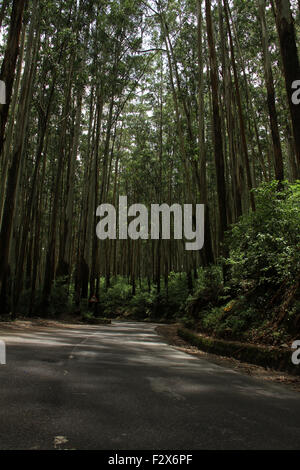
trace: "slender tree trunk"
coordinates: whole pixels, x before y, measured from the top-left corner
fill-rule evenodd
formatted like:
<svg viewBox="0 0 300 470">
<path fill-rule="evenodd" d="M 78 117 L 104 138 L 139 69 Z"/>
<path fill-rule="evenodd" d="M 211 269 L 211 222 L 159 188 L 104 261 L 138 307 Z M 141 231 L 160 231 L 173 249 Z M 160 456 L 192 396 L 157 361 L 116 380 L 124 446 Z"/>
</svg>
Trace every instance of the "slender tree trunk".
<svg viewBox="0 0 300 470">
<path fill-rule="evenodd" d="M 57 170 L 55 181 L 54 197 L 51 217 L 49 241 L 47 249 L 43 293 L 43 305 L 47 308 L 52 288 L 52 284 L 55 277 L 56 251 L 57 225 L 58 221 L 59 205 L 61 194 L 61 186 L 64 167 L 65 162 L 67 119 L 69 112 L 70 106 L 72 79 L 72 65 L 68 73 L 67 85 L 65 89 L 64 104 L 61 117 L 63 123 L 61 128 L 58 153 L 59 151 Z"/>
<path fill-rule="evenodd" d="M 0 104 L 0 157 L 2 153 L 4 142 L 5 131 L 8 115 L 12 94 L 17 59 L 19 52 L 19 44 L 25 6 L 27 4 L 27 0 L 14 0 L 13 2 L 10 25 L 7 45 L 0 73 L 0 80 L 4 81 L 6 88 L 6 104 Z"/>
<path fill-rule="evenodd" d="M 300 176 L 300 105 L 294 104 L 292 100 L 293 90 L 292 86 L 293 82 L 300 79 L 300 68 L 297 48 L 296 43 L 296 35 L 294 26 L 294 22 L 291 11 L 290 0 L 275 0 L 276 6 L 276 23 L 279 36 L 281 53 L 283 65 L 288 102 L 292 123 L 293 132 L 295 143 L 296 157 L 298 168 L 298 179 Z"/>
<path fill-rule="evenodd" d="M 9 167 L 12 148 L 13 134 L 15 123 L 19 93 L 22 72 L 23 66 L 24 50 L 25 46 L 26 30 L 25 25 L 23 28 L 20 48 L 22 52 L 19 54 L 17 72 L 15 81 L 14 92 L 12 99 L 9 116 L 9 122 L 8 127 L 6 131 L 5 144 L 4 142 L 1 173 L 0 192 L 0 227 L 2 222 L 3 207 L 5 200 L 5 195 L 7 180 L 8 171 Z"/>
<path fill-rule="evenodd" d="M 222 242 L 224 238 L 224 234 L 227 229 L 227 204 L 226 187 L 224 171 L 225 170 L 223 148 L 223 143 L 219 103 L 219 96 L 218 73 L 216 53 L 211 8 L 211 0 L 206 0 L 206 15 L 207 31 L 209 51 L 211 85 L 211 89 L 213 110 L 214 145 L 215 161 L 217 180 L 218 205 L 219 207 L 219 221 L 220 241 Z"/>
<path fill-rule="evenodd" d="M 205 206 L 205 234 L 206 238 L 205 245 L 205 264 L 208 265 L 214 262 L 211 236 L 210 217 L 210 212 L 208 204 L 207 187 L 207 173 L 206 169 L 207 163 L 206 153 L 205 130 L 204 119 L 205 115 L 204 94 L 203 54 L 203 29 L 202 6 L 202 0 L 197 0 L 197 42 L 198 64 L 198 105 L 199 111 L 198 134 L 198 140 L 200 168 L 200 185 L 199 189 L 201 197 L 201 201 Z"/>
<path fill-rule="evenodd" d="M 265 78 L 267 90 L 267 99 L 269 114 L 272 138 L 274 154 L 274 159 L 275 177 L 278 181 L 282 181 L 284 178 L 284 172 L 282 152 L 280 139 L 278 125 L 275 96 L 275 90 L 269 48 L 269 41 L 265 14 L 266 0 L 259 0 L 259 17 L 261 24 L 262 38 L 263 54 Z"/>
<path fill-rule="evenodd" d="M 250 195 L 250 201 L 252 210 L 255 210 L 255 203 L 254 196 L 252 192 L 253 185 L 252 181 L 250 165 L 248 148 L 246 135 L 244 115 L 243 113 L 238 75 L 237 71 L 233 41 L 230 24 L 229 17 L 229 8 L 228 1 L 224 0 L 224 7 L 225 15 L 228 31 L 232 63 L 235 84 L 238 112 L 240 127 L 242 147 L 243 151 L 246 170 L 248 188 Z"/>
<path fill-rule="evenodd" d="M 36 49 L 31 50 L 29 47 L 27 55 L 28 60 L 25 66 L 24 73 L 22 80 L 22 85 L 17 120 L 16 140 L 14 146 L 11 164 L 8 174 L 8 178 L 6 192 L 0 236 L 0 290 L 6 290 L 5 283 L 7 282 L 8 270 L 8 263 L 11 244 L 12 233 L 14 216 L 15 212 L 17 196 L 17 190 L 19 182 L 20 169 L 21 159 L 23 154 L 25 141 L 25 136 L 29 115 L 29 104 L 31 100 L 32 89 L 35 67 L 33 66 L 35 57 Z M 31 26 L 31 35 L 33 35 L 35 18 L 33 18 Z M 5 294 L 1 295 L 2 300 L 5 304 Z M 3 303 L 2 307 L 5 311 L 5 306 Z"/>
</svg>

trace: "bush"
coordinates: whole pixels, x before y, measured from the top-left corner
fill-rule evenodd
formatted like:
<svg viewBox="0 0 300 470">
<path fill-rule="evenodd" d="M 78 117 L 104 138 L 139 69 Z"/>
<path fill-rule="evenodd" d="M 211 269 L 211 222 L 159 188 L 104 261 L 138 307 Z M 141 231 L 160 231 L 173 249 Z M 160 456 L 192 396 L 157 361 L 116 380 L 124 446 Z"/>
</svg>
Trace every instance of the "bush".
<svg viewBox="0 0 300 470">
<path fill-rule="evenodd" d="M 259 188 L 255 190 L 256 200 L 256 211 L 241 217 L 238 223 L 233 226 L 227 237 L 227 243 L 229 247 L 230 253 L 227 263 L 230 267 L 231 279 L 232 284 L 242 291 L 260 286 L 271 285 L 275 287 L 284 282 L 288 284 L 294 281 L 299 274 L 300 270 L 300 183 L 292 184 L 284 183 L 283 189 L 279 192 L 277 182 L 265 183 Z"/>
<path fill-rule="evenodd" d="M 168 287 L 163 285 L 160 294 L 157 294 L 156 286 L 152 285 L 149 293 L 147 281 L 141 280 L 141 286 L 136 286 L 136 294 L 132 296 L 132 287 L 126 278 L 120 276 L 116 278 L 111 287 L 105 291 L 104 289 L 100 288 L 100 309 L 103 314 L 109 317 L 113 317 L 122 316 L 139 320 L 170 320 L 175 319 L 183 306 L 188 295 L 187 279 L 185 274 L 178 274 L 173 272 L 169 274 L 168 283 Z"/>
<path fill-rule="evenodd" d="M 224 298 L 224 288 L 223 284 L 222 271 L 220 266 L 212 266 L 207 268 L 203 268 L 199 271 L 199 275 L 193 295 L 189 296 L 186 303 L 185 310 L 186 314 L 196 321 L 200 319 L 202 310 L 206 311 L 218 305 Z"/>
<path fill-rule="evenodd" d="M 105 291 L 103 281 L 100 290 L 100 303 L 99 308 L 101 312 L 105 315 L 109 317 L 115 317 L 119 315 L 124 313 L 131 297 L 132 287 L 127 281 L 127 279 L 120 276 L 118 276 L 113 282 L 111 287 L 106 290 Z"/>
<path fill-rule="evenodd" d="M 151 316 L 153 308 L 155 301 L 155 294 L 152 289 L 151 292 L 147 292 L 139 291 L 137 293 L 130 301 L 128 308 L 130 315 L 137 319 L 144 319 Z"/>
<path fill-rule="evenodd" d="M 299 293 L 300 267 L 300 183 L 291 184 L 285 183 L 279 191 L 277 182 L 265 183 L 255 191 L 256 211 L 242 216 L 226 235 L 226 241 L 229 257 L 224 261 L 227 265 L 229 273 L 227 284 L 223 285 L 221 268 L 216 266 L 201 270 L 197 286 L 193 295 L 187 299 L 183 324 L 219 337 L 267 342 L 273 344 L 279 344 L 300 330 Z"/>
</svg>

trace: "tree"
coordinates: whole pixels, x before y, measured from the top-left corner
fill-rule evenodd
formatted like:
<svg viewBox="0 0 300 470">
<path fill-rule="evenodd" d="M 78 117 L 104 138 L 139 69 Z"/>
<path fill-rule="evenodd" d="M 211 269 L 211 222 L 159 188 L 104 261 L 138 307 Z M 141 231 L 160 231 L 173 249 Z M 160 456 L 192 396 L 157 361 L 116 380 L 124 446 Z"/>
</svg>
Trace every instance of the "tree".
<svg viewBox="0 0 300 470">
<path fill-rule="evenodd" d="M 14 0 L 12 7 L 10 25 L 7 44 L 0 74 L 0 78 L 6 85 L 6 104 L 0 104 L 0 158 L 2 153 L 3 148 L 5 131 L 12 94 L 17 59 L 19 51 L 19 46 L 20 36 L 23 20 L 24 9 L 27 4 L 27 0 Z"/>
<path fill-rule="evenodd" d="M 275 97 L 275 91 L 269 48 L 269 41 L 266 23 L 265 10 L 266 4 L 266 0 L 259 0 L 259 16 L 261 24 L 262 40 L 263 55 L 265 78 L 267 90 L 267 101 L 269 113 L 272 137 L 274 156 L 274 160 L 275 176 L 278 181 L 282 181 L 284 177 L 283 159 L 280 139 Z"/>
<path fill-rule="evenodd" d="M 280 47 L 283 66 L 286 89 L 292 124 L 296 155 L 298 167 L 298 178 L 300 175 L 300 106 L 294 104 L 292 98 L 293 90 L 292 86 L 295 81 L 300 79 L 300 70 L 298 54 L 296 43 L 296 37 L 293 18 L 291 13 L 290 0 L 275 0 L 276 8 L 275 12 L 277 28 L 280 42 Z"/>
<path fill-rule="evenodd" d="M 215 45 L 212 16 L 211 7 L 211 0 L 206 0 L 206 14 L 207 32 L 209 52 L 211 85 L 211 89 L 213 108 L 214 143 L 215 162 L 217 177 L 217 186 L 219 209 L 219 218 L 220 240 L 223 240 L 225 231 L 227 230 L 227 200 L 225 178 L 223 143 L 219 103 L 219 94 L 218 71 Z"/>
</svg>

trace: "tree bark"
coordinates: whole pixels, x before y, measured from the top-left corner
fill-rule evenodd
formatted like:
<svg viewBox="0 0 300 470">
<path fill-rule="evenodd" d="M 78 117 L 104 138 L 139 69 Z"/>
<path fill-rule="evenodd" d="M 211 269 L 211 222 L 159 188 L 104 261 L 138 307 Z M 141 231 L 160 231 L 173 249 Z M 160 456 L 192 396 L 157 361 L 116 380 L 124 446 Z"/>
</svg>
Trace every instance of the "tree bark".
<svg viewBox="0 0 300 470">
<path fill-rule="evenodd" d="M 245 163 L 248 188 L 250 195 L 250 201 L 253 212 L 255 209 L 255 203 L 254 196 L 252 192 L 253 185 L 252 180 L 250 166 L 248 149 L 246 136 L 244 115 L 243 113 L 239 81 L 236 64 L 234 47 L 230 24 L 229 17 L 229 8 L 228 1 L 224 0 L 224 5 L 225 17 L 227 25 L 229 38 L 230 47 L 231 55 L 231 59 L 233 70 L 235 85 L 237 102 L 239 121 L 240 124 L 241 140 Z"/>
<path fill-rule="evenodd" d="M 27 4 L 27 0 L 14 0 L 13 2 L 10 25 L 7 45 L 0 73 L 0 80 L 4 81 L 6 88 L 6 104 L 0 104 L 0 157 L 2 153 L 4 142 L 5 131 L 11 99 L 15 74 L 17 58 L 19 53 L 19 44 L 25 6 Z"/>
<path fill-rule="evenodd" d="M 293 82 L 300 79 L 300 68 L 296 40 L 296 36 L 293 17 L 292 16 L 290 4 L 290 0 L 275 0 L 276 6 L 276 21 L 279 37 L 281 54 L 283 65 L 288 102 L 292 122 L 292 126 L 295 143 L 296 157 L 298 168 L 298 179 L 300 176 L 300 105 L 294 104 L 292 100 L 293 91 L 292 86 Z"/>
<path fill-rule="evenodd" d="M 276 112 L 275 90 L 269 49 L 269 41 L 265 14 L 266 0 L 259 0 L 259 18 L 261 23 L 262 41 L 263 53 L 264 69 L 267 92 L 267 102 L 268 106 L 271 130 L 274 154 L 274 160 L 275 176 L 276 180 L 281 181 L 284 179 L 284 170 L 282 152 L 278 125 L 277 110 Z"/>
<path fill-rule="evenodd" d="M 222 131 L 219 104 L 219 94 L 218 73 L 216 52 L 211 9 L 211 0 L 206 0 L 206 15 L 207 31 L 209 51 L 211 86 L 211 90 L 213 110 L 214 145 L 215 162 L 217 178 L 217 188 L 219 212 L 219 219 L 220 241 L 222 242 L 224 238 L 224 234 L 227 229 L 227 201 L 225 177 L 224 173 L 225 167 L 224 161 L 223 144 Z"/>
</svg>

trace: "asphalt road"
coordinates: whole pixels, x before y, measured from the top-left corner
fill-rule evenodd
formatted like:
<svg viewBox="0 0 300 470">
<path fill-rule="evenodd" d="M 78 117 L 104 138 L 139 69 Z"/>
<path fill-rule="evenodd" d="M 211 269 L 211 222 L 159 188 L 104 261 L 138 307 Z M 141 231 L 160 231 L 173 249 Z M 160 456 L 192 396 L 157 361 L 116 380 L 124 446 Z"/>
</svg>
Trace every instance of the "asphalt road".
<svg viewBox="0 0 300 470">
<path fill-rule="evenodd" d="M 180 351 L 166 344 L 155 332 L 155 324 L 117 323 L 105 326 L 90 326 L 66 328 L 42 328 L 11 333 L 0 336 L 7 344 L 7 365 L 0 365 L 0 449 L 62 449 L 149 450 L 178 449 L 184 450 L 213 449 L 300 449 L 300 394 L 292 391 L 281 385 L 275 385 L 249 377 Z"/>
</svg>

